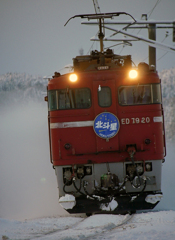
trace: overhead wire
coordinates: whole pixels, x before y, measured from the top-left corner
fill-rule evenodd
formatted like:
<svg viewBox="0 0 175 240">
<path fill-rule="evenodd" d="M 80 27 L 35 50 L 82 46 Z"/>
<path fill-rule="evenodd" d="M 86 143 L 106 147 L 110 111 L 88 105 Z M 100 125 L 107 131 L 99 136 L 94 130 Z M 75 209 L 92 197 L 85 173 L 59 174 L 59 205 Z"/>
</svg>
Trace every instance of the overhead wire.
<svg viewBox="0 0 175 240">
<path fill-rule="evenodd" d="M 149 18 L 156 7 L 161 1 L 162 0 L 157 0 L 156 4 L 155 5 L 151 11 L 150 10 L 150 14 L 148 18 Z M 163 43 L 165 40 L 165 39 L 171 35 L 173 34 L 168 34 L 167 36 L 167 32 L 164 38 L 161 42 Z M 168 52 L 167 50 L 167 52 L 163 54 L 160 58 L 157 59 L 157 62 L 165 56 Z M 149 13 L 149 12 L 148 11 L 148 13 Z"/>
<path fill-rule="evenodd" d="M 157 62 L 165 56 L 168 52 L 167 50 L 167 52 L 163 54 L 160 58 L 157 59 Z"/>
<path fill-rule="evenodd" d="M 149 15 L 148 17 L 149 19 L 152 13 L 156 7 L 161 1 L 162 0 L 157 0 L 156 4 L 155 5 L 152 10 L 151 10 Z M 162 44 L 164 42 L 166 38 L 172 35 L 172 33 L 167 35 L 167 32 L 164 38 L 161 42 Z M 159 58 L 156 60 L 158 61 L 164 57 L 168 52 L 168 51 L 165 53 Z M 148 11 L 147 15 L 149 13 Z"/>
<path fill-rule="evenodd" d="M 157 1 L 153 8 L 152 7 L 152 11 L 151 9 L 147 14 L 149 14 L 148 19 L 149 19 L 154 10 L 161 1 L 162 0 L 157 0 Z M 149 13 L 150 11 L 150 15 Z"/>
<path fill-rule="evenodd" d="M 152 9 L 148 12 L 147 13 L 146 15 L 150 14 L 149 15 L 147 19 L 149 19 L 153 12 L 157 6 L 161 1 L 162 0 L 157 0 L 157 1 Z M 158 61 L 159 60 L 169 52 L 165 52 L 167 53 L 162 56 L 162 57 L 157 60 Z M 148 59 L 148 56 L 143 60 L 141 61 L 146 61 L 144 60 Z M 137 34 L 141 32 L 140 31 L 143 29 L 140 29 Z M 165 37 L 163 41 L 162 42 L 164 41 L 166 37 Z"/>
<path fill-rule="evenodd" d="M 148 19 L 149 19 L 154 10 L 161 1 L 162 0 L 157 0 L 156 4 L 154 6 L 147 14 L 148 15 L 149 14 Z M 139 34 L 142 29 L 140 29 L 137 34 Z M 125 48 L 121 49 L 123 50 Z M 148 58 L 147 56 L 146 60 Z M 150 14 L 148 13 L 150 12 Z M 133 29 L 133 31 L 134 31 L 134 30 Z M 121 52 L 122 52 L 122 51 L 121 51 Z"/>
<path fill-rule="evenodd" d="M 161 42 L 164 42 L 166 38 L 167 38 L 173 34 L 171 33 L 172 34 L 167 34 L 167 32 L 164 38 Z M 157 59 L 157 61 L 158 61 L 164 57 L 168 52 L 167 50 L 162 56 Z"/>
<path fill-rule="evenodd" d="M 95 43 L 95 42 L 94 40 L 90 48 L 87 53 L 88 54 L 89 54 Z M 98 33 L 98 31 L 95 36 L 95 39 L 97 37 Z"/>
<path fill-rule="evenodd" d="M 152 9 L 148 12 L 147 11 L 147 15 L 149 14 L 148 18 L 146 19 L 149 19 L 155 9 L 162 0 L 157 0 L 155 4 Z M 101 12 L 100 9 L 100 8 L 97 1 L 93 0 L 94 8 L 97 15 L 97 12 Z M 168 52 L 168 51 L 165 53 L 158 59 L 156 60 L 158 61 L 165 56 Z M 94 41 L 91 46 L 88 52 L 89 53 L 93 47 L 95 42 L 96 41 Z M 171 35 L 173 34 L 168 34 L 170 35 L 166 35 L 164 39 L 163 38 L 162 42 L 166 41 L 164 40 Z M 119 53 L 120 55 L 123 50 L 124 50 L 125 46 L 126 45 L 124 45 Z M 140 29 L 137 34 L 142 30 L 143 29 Z M 147 57 L 142 61 L 144 61 L 149 57 Z M 98 34 L 98 32 L 97 32 L 95 36 L 99 35 Z M 115 47 L 115 45 L 112 46 Z M 117 43 L 116 45 L 118 45 Z"/>
<path fill-rule="evenodd" d="M 173 34 L 171 33 L 170 35 L 168 32 L 168 35 L 166 31 L 166 34 L 164 38 L 161 42 L 162 44 L 165 40 L 166 39 Z M 162 56 L 157 59 L 157 62 L 165 56 L 168 52 L 167 50 Z M 148 55 L 146 58 L 141 61 L 146 61 L 144 60 L 148 59 Z"/>
</svg>

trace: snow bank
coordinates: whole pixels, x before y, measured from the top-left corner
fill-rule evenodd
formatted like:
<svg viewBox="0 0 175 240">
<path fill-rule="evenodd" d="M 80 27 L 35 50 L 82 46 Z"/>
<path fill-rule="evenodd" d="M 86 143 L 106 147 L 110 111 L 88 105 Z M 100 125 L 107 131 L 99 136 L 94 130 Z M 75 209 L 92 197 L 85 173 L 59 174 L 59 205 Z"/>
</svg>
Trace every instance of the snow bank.
<svg viewBox="0 0 175 240">
<path fill-rule="evenodd" d="M 100 209 L 106 211 L 113 211 L 116 207 L 117 209 L 118 204 L 116 200 L 115 202 L 114 198 L 110 203 L 106 205 L 107 204 L 101 204 Z"/>
<path fill-rule="evenodd" d="M 161 200 L 163 196 L 162 194 L 158 194 L 154 195 L 147 195 L 147 198 L 146 196 L 145 201 L 149 203 L 154 204 L 160 201 L 161 201 Z"/>
<path fill-rule="evenodd" d="M 65 209 L 71 209 L 76 205 L 76 201 L 74 196 L 69 194 L 66 194 L 66 195 L 60 198 L 59 201 L 60 205 Z"/>
</svg>

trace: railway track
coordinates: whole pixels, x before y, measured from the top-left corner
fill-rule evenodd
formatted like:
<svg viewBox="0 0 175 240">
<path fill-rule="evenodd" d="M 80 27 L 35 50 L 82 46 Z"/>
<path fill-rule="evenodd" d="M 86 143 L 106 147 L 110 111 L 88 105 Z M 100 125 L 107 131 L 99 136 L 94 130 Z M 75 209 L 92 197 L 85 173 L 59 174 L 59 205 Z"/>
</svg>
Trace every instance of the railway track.
<svg viewBox="0 0 175 240">
<path fill-rule="evenodd" d="M 113 231 L 116 230 L 116 229 L 121 227 L 128 223 L 130 221 L 131 221 L 134 216 L 134 214 L 127 214 L 121 223 L 120 223 L 116 225 L 111 223 L 112 224 L 108 224 L 104 226 L 103 225 L 103 229 L 102 232 L 98 233 L 95 234 L 87 237 L 84 239 L 102 239 L 102 237 L 105 237 L 104 234 L 107 235 L 108 233 Z"/>
<path fill-rule="evenodd" d="M 78 222 L 72 225 L 71 226 L 71 227 L 66 226 L 65 228 L 56 230 L 55 228 L 53 231 L 50 231 L 46 233 L 42 233 L 38 234 L 39 235 L 29 239 L 27 240 L 35 240 L 35 239 L 37 240 L 42 239 L 40 240 L 44 239 L 42 240 L 47 240 L 47 237 L 50 236 L 57 234 L 55 233 L 60 233 L 60 234 L 68 230 L 74 229 L 75 228 L 89 217 L 84 217 L 86 218 L 81 218 L 83 219 Z"/>
<path fill-rule="evenodd" d="M 83 218 L 82 220 L 77 223 L 74 224 L 70 227 L 66 227 L 63 229 L 56 230 L 50 231 L 46 233 L 41 234 L 36 237 L 29 239 L 32 240 L 47 240 L 48 238 L 53 240 L 58 239 L 62 240 L 67 239 L 67 235 L 71 236 L 70 235 L 70 233 L 71 231 L 72 239 L 76 238 L 74 239 L 99 239 L 110 232 L 114 231 L 114 230 L 123 226 L 128 223 L 132 219 L 134 215 L 127 214 L 121 222 L 115 225 L 114 223 L 108 223 L 104 225 L 90 228 L 92 227 L 89 226 L 89 227 L 82 228 L 84 222 L 85 223 L 90 219 L 88 218 L 93 218 L 93 216 Z"/>
</svg>

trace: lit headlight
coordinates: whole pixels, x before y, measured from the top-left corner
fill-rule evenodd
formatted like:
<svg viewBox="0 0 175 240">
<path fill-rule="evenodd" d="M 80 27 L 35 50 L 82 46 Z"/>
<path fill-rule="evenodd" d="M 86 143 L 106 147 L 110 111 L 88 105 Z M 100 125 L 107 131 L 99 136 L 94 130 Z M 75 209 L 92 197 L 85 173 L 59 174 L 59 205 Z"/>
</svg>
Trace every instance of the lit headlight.
<svg viewBox="0 0 175 240">
<path fill-rule="evenodd" d="M 129 73 L 129 77 L 132 79 L 134 79 L 138 76 L 138 72 L 135 70 L 131 70 Z"/>
<path fill-rule="evenodd" d="M 70 74 L 69 79 L 71 82 L 76 82 L 78 78 L 76 74 Z"/>
</svg>

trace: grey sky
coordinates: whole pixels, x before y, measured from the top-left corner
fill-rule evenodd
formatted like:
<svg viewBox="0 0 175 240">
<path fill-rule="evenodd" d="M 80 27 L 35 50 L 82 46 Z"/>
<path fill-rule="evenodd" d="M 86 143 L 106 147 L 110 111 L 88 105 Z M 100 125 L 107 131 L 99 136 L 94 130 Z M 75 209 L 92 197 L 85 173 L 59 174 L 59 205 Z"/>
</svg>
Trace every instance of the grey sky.
<svg viewBox="0 0 175 240">
<path fill-rule="evenodd" d="M 79 54 L 79 49 L 84 48 L 84 54 L 87 54 L 92 44 L 90 38 L 96 34 L 98 30 L 96 27 L 81 25 L 81 19 L 74 19 L 64 28 L 65 22 L 73 15 L 87 13 L 94 13 L 94 9 L 92 0 L 0 0 L 0 74 L 4 74 L 8 72 L 25 72 L 31 74 L 51 75 L 56 71 L 58 71 L 66 65 L 72 62 L 72 58 Z M 132 14 L 135 18 L 140 19 L 142 13 L 150 13 L 157 0 L 97 0 L 100 6 L 101 12 L 105 12 L 124 11 Z M 161 0 L 151 15 L 150 19 L 161 20 L 171 20 L 175 19 L 175 0 Z M 147 47 L 144 43 L 134 43 L 132 47 L 126 47 L 122 49 L 122 45 L 114 48 L 115 53 L 123 55 L 128 54 L 132 54 L 133 61 L 137 64 L 141 61 L 147 61 L 148 52 Z M 175 66 L 175 52 L 173 53 L 168 53 L 158 61 L 157 66 L 159 71 L 166 68 L 170 68 Z M 160 43 L 162 40 L 164 44 L 175 45 L 172 41 L 172 35 L 168 37 L 164 40 L 166 31 L 172 34 L 172 29 L 168 30 L 158 30 L 157 35 L 157 39 Z M 157 60 L 167 52 L 157 49 Z M 147 37 L 147 30 L 143 30 L 138 34 Z M 99 49 L 98 43 L 94 43 L 93 49 Z M 135 35 L 139 30 L 134 30 Z M 130 18 L 126 17 L 127 21 Z M 105 45 L 110 46 L 109 43 Z"/>
</svg>

